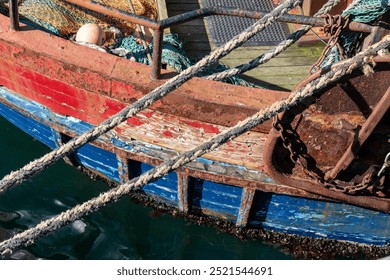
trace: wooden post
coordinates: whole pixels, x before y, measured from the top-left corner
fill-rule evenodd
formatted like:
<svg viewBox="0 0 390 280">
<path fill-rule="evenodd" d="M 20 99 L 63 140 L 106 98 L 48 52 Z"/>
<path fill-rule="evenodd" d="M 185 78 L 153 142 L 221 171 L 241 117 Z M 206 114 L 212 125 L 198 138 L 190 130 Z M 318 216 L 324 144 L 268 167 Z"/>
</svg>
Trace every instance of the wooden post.
<svg viewBox="0 0 390 280">
<path fill-rule="evenodd" d="M 151 78 L 153 80 L 155 80 L 159 79 L 161 71 L 161 63 L 162 49 L 163 35 L 163 31 L 159 29 L 155 29 L 154 31 L 153 44 L 153 60 Z"/>
<path fill-rule="evenodd" d="M 178 181 L 178 204 L 179 210 L 183 212 L 184 213 L 188 213 L 189 211 L 189 195 L 188 180 L 189 180 L 188 176 L 182 173 L 177 173 Z"/>
<path fill-rule="evenodd" d="M 9 8 L 10 24 L 10 28 L 15 31 L 16 31 L 20 30 L 19 21 L 18 2 L 18 0 L 9 0 Z"/>
<path fill-rule="evenodd" d="M 239 211 L 236 222 L 236 226 L 239 227 L 246 227 L 249 219 L 249 216 L 253 201 L 253 199 L 255 194 L 255 190 L 253 189 L 244 188 L 243 190 L 240 208 Z"/>
</svg>

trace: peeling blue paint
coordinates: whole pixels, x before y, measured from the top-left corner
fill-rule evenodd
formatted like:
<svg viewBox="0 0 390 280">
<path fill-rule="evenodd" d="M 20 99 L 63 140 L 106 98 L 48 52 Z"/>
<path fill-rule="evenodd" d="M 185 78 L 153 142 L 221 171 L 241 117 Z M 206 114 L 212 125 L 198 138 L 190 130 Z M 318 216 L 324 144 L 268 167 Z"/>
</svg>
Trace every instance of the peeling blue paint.
<svg viewBox="0 0 390 280">
<path fill-rule="evenodd" d="M 111 137 L 110 142 L 117 147 L 133 152 L 135 150 L 133 145 L 132 145 L 128 143 L 115 138 L 112 138 Z"/>
<path fill-rule="evenodd" d="M 80 135 L 84 133 L 93 127 L 94 126 L 90 124 L 70 116 L 63 116 L 56 114 L 55 114 L 54 118 L 55 123 L 57 123 L 72 131 L 73 131 L 77 134 Z"/>
<path fill-rule="evenodd" d="M 145 147 L 157 150 L 162 150 L 164 149 L 160 146 L 159 146 L 152 144 L 148 143 L 144 143 L 144 145 Z"/>
<path fill-rule="evenodd" d="M 29 118 L 18 112 L 9 108 L 0 102 L 0 115 L 1 115 L 8 120 L 13 124 L 36 139 L 53 149 L 56 147 L 56 143 L 50 128 L 34 120 Z"/>
<path fill-rule="evenodd" d="M 232 221 L 236 221 L 238 216 L 240 207 L 243 190 L 242 188 L 209 181 L 191 177 L 188 183 L 189 187 L 191 204 L 196 207 L 201 208 L 205 208 L 217 213 L 231 217 Z"/>
<path fill-rule="evenodd" d="M 207 164 L 208 165 L 210 165 L 214 163 L 214 161 L 204 158 L 197 158 L 196 161 Z"/>
<path fill-rule="evenodd" d="M 265 182 L 270 183 L 276 184 L 276 183 L 272 178 L 268 177 L 267 176 L 264 180 Z"/>
<path fill-rule="evenodd" d="M 117 182 L 120 182 L 118 167 L 119 163 L 115 154 L 102 149 L 92 145 L 86 144 L 77 151 L 76 157 L 79 162 L 83 165 L 93 170 L 95 170 L 102 174 L 108 178 Z"/>
<path fill-rule="evenodd" d="M 258 225 L 268 229 L 312 237 L 325 237 L 333 239 L 353 241 L 355 242 L 380 245 L 385 245 L 390 243 L 390 215 L 383 213 L 355 206 L 338 203 L 334 203 L 276 194 L 262 193 L 259 191 L 255 196 L 255 203 L 252 209 L 249 223 L 254 226 Z"/>
<path fill-rule="evenodd" d="M 243 171 L 248 171 L 248 169 L 246 167 L 238 165 L 232 164 L 222 162 L 218 162 L 217 161 L 218 165 L 228 167 L 233 167 L 239 169 Z"/>
<path fill-rule="evenodd" d="M 167 202 L 172 205 L 177 206 L 179 202 L 178 199 L 178 189 L 177 191 L 178 180 L 177 173 L 171 172 L 154 182 L 148 184 L 143 187 L 143 191 L 148 194 L 151 194 L 157 197 L 162 198 Z M 137 173 L 133 174 L 134 176 L 138 176 L 147 171 L 153 168 L 153 166 L 145 163 L 141 163 Z"/>
</svg>

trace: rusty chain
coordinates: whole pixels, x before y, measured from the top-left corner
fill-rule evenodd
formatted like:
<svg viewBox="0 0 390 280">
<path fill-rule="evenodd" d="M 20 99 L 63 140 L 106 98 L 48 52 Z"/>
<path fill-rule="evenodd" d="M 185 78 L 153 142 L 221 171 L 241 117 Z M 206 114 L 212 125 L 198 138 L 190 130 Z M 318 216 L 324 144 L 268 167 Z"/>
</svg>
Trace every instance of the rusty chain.
<svg viewBox="0 0 390 280">
<path fill-rule="evenodd" d="M 278 132 L 282 142 L 283 147 L 289 151 L 291 160 L 294 164 L 298 164 L 302 169 L 305 174 L 312 179 L 318 182 L 323 181 L 323 176 L 320 175 L 321 171 L 312 164 L 314 160 L 307 152 L 304 144 L 301 140 L 296 130 L 291 127 L 287 128 L 283 126 L 278 116 L 275 116 L 273 120 L 273 126 Z M 296 126 L 297 128 L 302 118 L 302 115 L 300 115 Z"/>
<path fill-rule="evenodd" d="M 315 160 L 308 154 L 304 144 L 296 130 L 303 116 L 299 114 L 299 119 L 295 128 L 285 127 L 277 116 L 274 117 L 273 122 L 273 126 L 278 133 L 284 148 L 288 150 L 292 163 L 301 167 L 304 174 L 315 181 L 316 183 L 321 185 L 334 191 L 340 192 L 352 195 L 367 193 L 380 197 L 387 196 L 384 192 L 385 170 L 390 167 L 390 153 L 386 156 L 384 164 L 378 173 L 375 172 L 375 169 L 369 170 L 366 175 L 362 178 L 361 183 L 351 184 L 337 180 L 326 181 L 324 177 L 324 173 L 315 165 Z"/>
<path fill-rule="evenodd" d="M 323 16 L 324 20 L 324 25 L 323 30 L 326 35 L 330 36 L 329 40 L 317 62 L 314 64 L 310 70 L 311 73 L 318 69 L 334 47 L 336 46 L 338 49 L 341 57 L 344 57 L 344 50 L 340 44 L 339 40 L 341 32 L 347 27 L 349 23 L 349 17 L 344 17 L 340 15 L 333 15 L 327 14 Z"/>
</svg>

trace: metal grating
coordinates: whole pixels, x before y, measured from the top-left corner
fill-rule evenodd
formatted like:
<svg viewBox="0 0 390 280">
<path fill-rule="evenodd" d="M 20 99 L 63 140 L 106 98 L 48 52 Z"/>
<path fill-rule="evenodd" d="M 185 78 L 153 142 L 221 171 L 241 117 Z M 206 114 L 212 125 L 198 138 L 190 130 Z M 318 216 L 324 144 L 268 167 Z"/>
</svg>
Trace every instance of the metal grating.
<svg viewBox="0 0 390 280">
<path fill-rule="evenodd" d="M 212 42 L 217 46 L 221 46 L 222 45 L 251 25 L 257 21 L 253 19 L 242 18 L 230 16 L 210 16 L 206 18 Z M 287 23 L 276 22 L 253 37 L 244 44 L 244 46 L 269 46 L 276 45 L 287 38 L 289 34 Z M 215 7 L 219 6 L 224 7 L 232 7 L 244 9 L 246 10 L 268 12 L 274 9 L 274 5 L 272 0 L 201 0 L 202 6 L 205 7 Z"/>
</svg>

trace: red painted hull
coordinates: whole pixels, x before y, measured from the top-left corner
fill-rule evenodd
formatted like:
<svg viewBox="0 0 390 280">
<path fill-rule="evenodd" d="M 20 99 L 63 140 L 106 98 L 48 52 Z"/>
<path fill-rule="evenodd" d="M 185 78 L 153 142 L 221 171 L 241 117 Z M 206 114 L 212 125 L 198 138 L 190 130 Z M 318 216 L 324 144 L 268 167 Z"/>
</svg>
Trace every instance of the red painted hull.
<svg viewBox="0 0 390 280">
<path fill-rule="evenodd" d="M 0 83 L 6 87 L 27 98 L 46 106 L 56 113 L 67 116 L 72 116 L 86 122 L 97 125 L 164 82 L 164 80 L 150 81 L 150 68 L 144 65 L 93 50 L 85 47 L 81 47 L 69 41 L 35 30 L 14 32 L 2 27 L 0 45 Z M 155 104 L 149 109 L 128 120 L 126 124 L 122 124 L 117 130 L 130 137 L 181 151 L 194 146 L 217 134 L 227 126 L 230 126 L 258 110 L 287 95 L 283 92 L 255 89 L 247 89 L 243 93 L 239 87 L 195 78 Z M 270 128 L 270 124 L 264 124 L 245 137 L 241 137 L 209 155 L 209 159 L 231 159 L 230 163 L 239 164 L 252 169 L 263 169 L 261 155 L 266 135 Z M 8 18 L 1 16 L 0 21 L 1 26 L 8 26 Z"/>
</svg>

